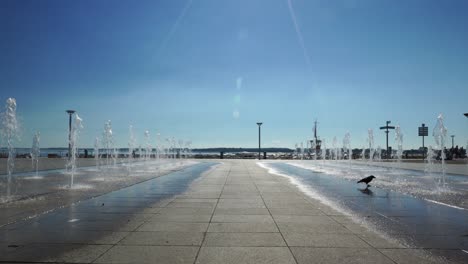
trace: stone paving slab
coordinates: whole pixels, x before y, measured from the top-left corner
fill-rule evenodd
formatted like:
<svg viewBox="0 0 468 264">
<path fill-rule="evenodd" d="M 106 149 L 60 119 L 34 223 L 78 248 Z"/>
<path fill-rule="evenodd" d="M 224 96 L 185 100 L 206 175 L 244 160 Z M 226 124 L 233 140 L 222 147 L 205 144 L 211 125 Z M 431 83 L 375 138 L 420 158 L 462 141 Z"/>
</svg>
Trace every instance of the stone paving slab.
<svg viewBox="0 0 468 264">
<path fill-rule="evenodd" d="M 195 180 L 186 191 L 151 204 L 151 198 L 139 198 L 130 194 L 119 194 L 100 210 L 99 197 L 88 205 L 73 211 L 73 215 L 81 220 L 70 224 L 66 214 L 56 214 L 42 220 L 51 225 L 46 228 L 39 223 L 29 227 L 18 225 L 5 234 L 0 235 L 0 261 L 26 261 L 98 263 L 229 263 L 235 264 L 250 263 L 293 264 L 312 263 L 430 263 L 425 254 L 426 250 L 408 248 L 379 236 L 341 213 L 306 196 L 284 178 L 269 174 L 252 161 L 236 160 L 227 160 Z M 91 214 L 91 208 L 95 208 L 99 208 L 98 214 Z M 64 236 L 63 232 L 71 228 L 73 232 Z M 7 247 L 12 243 L 18 243 L 19 247 Z M 460 256 L 455 262 L 462 262 L 464 258 Z"/>
<path fill-rule="evenodd" d="M 237 264 L 241 263 L 246 264 L 294 264 L 296 263 L 290 251 L 287 247 L 202 247 L 196 263 L 199 264 L 217 264 L 221 263 L 230 264 Z"/>
<path fill-rule="evenodd" d="M 175 246 L 131 246 L 117 245 L 112 248 L 93 263 L 144 263 L 152 264 L 156 263 L 161 264 L 192 264 L 196 257 L 199 247 Z"/>
</svg>

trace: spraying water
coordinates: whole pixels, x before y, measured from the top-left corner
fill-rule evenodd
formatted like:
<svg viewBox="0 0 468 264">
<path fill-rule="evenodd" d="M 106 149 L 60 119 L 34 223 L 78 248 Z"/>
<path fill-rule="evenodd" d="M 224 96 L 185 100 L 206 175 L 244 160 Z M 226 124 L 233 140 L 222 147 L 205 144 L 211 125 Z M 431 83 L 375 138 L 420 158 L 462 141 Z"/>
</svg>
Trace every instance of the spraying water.
<svg viewBox="0 0 468 264">
<path fill-rule="evenodd" d="M 145 160 L 149 160 L 150 156 L 151 156 L 150 151 L 151 151 L 150 138 L 150 134 L 148 130 L 147 129 L 144 133 L 145 139 Z"/>
<path fill-rule="evenodd" d="M 344 137 L 343 142 L 343 150 L 348 156 L 348 160 L 351 161 L 352 156 L 352 152 L 350 142 L 350 134 L 351 133 L 347 132 Z"/>
<path fill-rule="evenodd" d="M 301 142 L 300 145 L 300 150 L 301 160 L 303 160 L 304 156 L 304 151 L 303 142 Z"/>
<path fill-rule="evenodd" d="M 337 144 L 337 140 L 336 135 L 333 139 L 332 144 L 333 152 L 332 156 L 333 156 L 332 160 L 333 159 L 337 160 L 338 158 Z"/>
<path fill-rule="evenodd" d="M 440 151 L 441 166 L 442 180 L 442 185 L 445 186 L 445 178 L 446 170 L 445 161 L 446 157 L 445 152 L 445 142 L 447 134 L 447 129 L 444 125 L 444 119 L 442 114 L 439 114 L 436 125 L 433 130 L 433 134 L 435 141 L 437 150 Z"/>
<path fill-rule="evenodd" d="M 78 144 L 79 134 L 81 130 L 83 127 L 82 123 L 82 119 L 77 115 L 79 114 L 75 114 L 74 124 L 73 124 L 71 132 L 71 136 L 69 142 L 70 149 L 71 151 L 70 155 L 69 160 L 66 166 L 67 171 L 69 171 L 71 175 L 70 179 L 70 183 L 69 187 L 71 188 L 73 187 L 74 179 L 74 175 L 76 171 L 76 159 L 78 156 Z"/>
<path fill-rule="evenodd" d="M 99 137 L 96 137 L 94 143 L 94 156 L 96 167 L 98 170 L 99 168 L 99 157 L 100 159 L 99 154 L 100 156 L 99 151 L 100 142 Z"/>
<path fill-rule="evenodd" d="M 33 141 L 31 150 L 31 154 L 32 166 L 36 173 L 36 178 L 38 175 L 38 168 L 40 153 L 40 133 L 38 132 L 36 132 L 33 138 Z"/>
<path fill-rule="evenodd" d="M 402 160 L 403 150 L 403 133 L 401 132 L 401 128 L 398 124 L 395 129 L 395 140 L 397 145 L 397 149 L 396 153 L 397 163 L 400 164 Z M 399 165 L 398 167 L 400 167 Z"/>
<path fill-rule="evenodd" d="M 113 160 L 114 158 L 114 153 L 115 151 L 114 146 L 113 133 L 112 129 L 111 120 L 109 120 L 105 123 L 104 127 L 103 138 L 103 143 L 106 154 L 106 165 L 109 166 L 110 164 L 110 159 L 108 158 L 112 157 Z"/>
<path fill-rule="evenodd" d="M 12 175 L 14 170 L 15 152 L 14 141 L 18 138 L 19 126 L 17 119 L 16 112 L 17 105 L 15 98 L 8 98 L 6 102 L 5 111 L 2 116 L 2 128 L 1 132 L 3 140 L 6 141 L 8 151 L 7 168 L 7 198 L 10 197 L 11 193 Z"/>
<path fill-rule="evenodd" d="M 129 148 L 128 153 L 129 151 L 128 157 L 129 163 L 132 162 L 132 161 L 134 157 L 134 153 L 136 146 L 136 139 L 134 133 L 133 127 L 131 124 L 129 127 L 129 139 L 128 146 Z"/>
<path fill-rule="evenodd" d="M 373 161 L 375 152 L 374 141 L 373 129 L 368 129 L 368 134 L 369 152 L 369 162 L 371 162 Z"/>
</svg>

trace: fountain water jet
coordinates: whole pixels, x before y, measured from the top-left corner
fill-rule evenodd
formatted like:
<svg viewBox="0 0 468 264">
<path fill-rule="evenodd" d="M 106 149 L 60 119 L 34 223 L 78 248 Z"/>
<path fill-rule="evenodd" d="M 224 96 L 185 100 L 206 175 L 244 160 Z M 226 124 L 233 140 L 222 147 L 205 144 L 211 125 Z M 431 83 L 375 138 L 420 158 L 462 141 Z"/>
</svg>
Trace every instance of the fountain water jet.
<svg viewBox="0 0 468 264">
<path fill-rule="evenodd" d="M 433 130 L 433 134 L 436 144 L 436 148 L 439 152 L 440 150 L 441 167 L 442 179 L 442 184 L 445 188 L 446 183 L 445 182 L 445 176 L 446 172 L 445 161 L 446 157 L 445 152 L 445 142 L 447 134 L 447 129 L 444 125 L 444 119 L 442 114 L 439 114 L 436 125 Z"/>
<path fill-rule="evenodd" d="M 374 144 L 374 140 L 373 129 L 368 129 L 368 134 L 369 152 L 369 162 L 372 162 L 374 158 L 375 151 Z"/>
<path fill-rule="evenodd" d="M 105 124 L 104 126 L 103 139 L 103 143 L 106 153 L 106 165 L 108 166 L 110 165 L 109 158 L 110 156 L 112 159 L 115 166 L 116 161 L 115 158 L 115 152 L 113 136 L 111 121 L 112 120 L 108 120 Z"/>
<path fill-rule="evenodd" d="M 131 124 L 129 127 L 129 139 L 128 146 L 129 148 L 128 153 L 129 151 L 128 158 L 128 162 L 130 163 L 133 161 L 135 148 L 136 148 L 136 139 L 134 133 L 133 127 Z"/>
<path fill-rule="evenodd" d="M 82 123 L 82 119 L 77 115 L 79 114 L 75 114 L 74 124 L 73 124 L 71 132 L 71 136 L 69 142 L 70 150 L 71 150 L 69 162 L 68 160 L 66 167 L 67 171 L 69 171 L 71 175 L 69 189 L 73 188 L 74 179 L 74 175 L 76 171 L 76 159 L 79 155 L 78 150 L 78 144 L 79 134 L 81 130 L 83 127 Z"/>
<path fill-rule="evenodd" d="M 96 137 L 94 143 L 94 156 L 96 167 L 98 170 L 99 168 L 99 157 L 100 159 L 99 154 L 100 156 L 99 151 L 100 142 L 99 137 Z"/>
<path fill-rule="evenodd" d="M 34 170 L 35 168 L 36 177 L 38 177 L 38 168 L 40 153 L 40 133 L 38 132 L 36 132 L 33 138 L 33 141 L 31 150 L 31 154 L 32 166 Z"/>
<path fill-rule="evenodd" d="M 11 195 L 12 175 L 14 170 L 15 152 L 14 142 L 18 137 L 19 128 L 19 124 L 17 119 L 16 110 L 17 106 L 15 98 L 8 98 L 6 102 L 6 107 L 5 111 L 2 116 L 2 129 L 1 131 L 2 137 L 6 142 L 8 151 L 7 168 L 7 189 L 6 194 L 8 200 Z"/>
<path fill-rule="evenodd" d="M 396 156 L 397 160 L 397 164 L 400 164 L 402 160 L 403 150 L 403 133 L 401 132 L 401 128 L 398 124 L 395 129 L 395 139 L 397 146 Z M 399 165 L 398 167 L 400 167 Z"/>
</svg>

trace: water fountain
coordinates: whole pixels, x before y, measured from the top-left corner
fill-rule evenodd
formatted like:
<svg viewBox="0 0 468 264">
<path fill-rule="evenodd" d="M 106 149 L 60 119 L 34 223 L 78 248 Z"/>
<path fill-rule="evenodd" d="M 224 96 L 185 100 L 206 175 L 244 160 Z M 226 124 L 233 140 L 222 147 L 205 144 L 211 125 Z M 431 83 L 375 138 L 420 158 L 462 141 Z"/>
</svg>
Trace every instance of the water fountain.
<svg viewBox="0 0 468 264">
<path fill-rule="evenodd" d="M 337 140 L 336 135 L 333 139 L 332 144 L 333 152 L 332 156 L 334 156 L 331 158 L 337 160 L 338 158 L 337 142 Z"/>
<path fill-rule="evenodd" d="M 378 146 L 376 150 L 376 152 L 375 156 L 376 156 L 375 160 L 379 162 L 381 161 L 381 155 L 382 151 L 380 146 Z"/>
<path fill-rule="evenodd" d="M 304 156 L 304 151 L 303 142 L 301 142 L 300 145 L 300 156 L 301 158 L 299 159 L 303 160 Z"/>
<path fill-rule="evenodd" d="M 148 130 L 147 129 L 144 133 L 145 141 L 145 160 L 149 160 L 151 155 L 151 151 L 150 138 L 150 134 Z"/>
<path fill-rule="evenodd" d="M 375 152 L 374 144 L 374 140 L 373 129 L 368 129 L 368 134 L 369 152 L 369 162 L 372 162 L 374 158 Z"/>
<path fill-rule="evenodd" d="M 347 153 L 349 162 L 352 158 L 352 152 L 350 142 L 350 134 L 351 133 L 347 132 L 344 137 L 343 142 L 343 149 L 344 153 Z"/>
<path fill-rule="evenodd" d="M 400 167 L 399 163 L 400 164 L 401 164 L 403 152 L 403 135 L 401 131 L 401 128 L 398 124 L 395 128 L 395 139 L 397 146 L 396 157 L 397 165 L 398 163 L 397 167 Z"/>
<path fill-rule="evenodd" d="M 71 154 L 70 152 L 68 163 L 67 161 L 66 168 L 67 170 L 70 174 L 70 183 L 69 188 L 72 188 L 73 186 L 74 179 L 74 175 L 76 171 L 76 159 L 78 156 L 78 144 L 79 134 L 81 130 L 83 127 L 82 123 L 82 119 L 75 112 L 75 117 L 73 127 L 72 125 L 71 135 L 69 139 L 69 143 Z"/>
<path fill-rule="evenodd" d="M 114 146 L 113 133 L 112 129 L 111 120 L 109 120 L 105 123 L 104 127 L 103 138 L 103 145 L 105 150 L 106 156 L 106 165 L 110 167 L 110 160 L 109 158 L 111 157 L 115 164 L 115 150 Z"/>
<path fill-rule="evenodd" d="M 2 115 L 2 127 L 1 134 L 4 141 L 6 142 L 8 151 L 7 168 L 7 192 L 6 190 L 7 200 L 11 195 L 11 185 L 13 180 L 12 175 L 14 170 L 15 152 L 14 142 L 18 137 L 19 128 L 19 124 L 17 119 L 16 110 L 17 106 L 15 98 L 8 98 L 6 102 L 6 107 L 5 111 Z"/>
<path fill-rule="evenodd" d="M 442 180 L 441 184 L 445 187 L 445 176 L 446 172 L 445 161 L 446 157 L 445 152 L 445 142 L 447 134 L 447 129 L 444 125 L 444 119 L 442 114 L 439 114 L 436 125 L 433 130 L 433 136 L 435 140 L 436 146 L 436 151 L 440 151 L 440 156 L 441 162 L 440 169 L 442 177 L 441 182 Z M 428 155 L 429 157 L 429 152 Z"/>
<path fill-rule="evenodd" d="M 38 132 L 36 132 L 33 138 L 33 141 L 31 151 L 31 155 L 32 167 L 35 171 L 36 175 L 37 178 L 38 176 L 38 168 L 40 153 L 40 133 Z"/>
<path fill-rule="evenodd" d="M 99 165 L 100 158 L 99 160 L 99 154 L 100 156 L 99 151 L 100 142 L 99 137 L 96 137 L 94 143 L 94 156 L 96 167 L 98 170 L 99 168 L 100 163 Z"/>
<path fill-rule="evenodd" d="M 129 127 L 129 132 L 128 153 L 128 162 L 130 163 L 133 161 L 135 148 L 136 148 L 136 139 L 134 133 L 133 127 L 131 124 Z"/>
</svg>

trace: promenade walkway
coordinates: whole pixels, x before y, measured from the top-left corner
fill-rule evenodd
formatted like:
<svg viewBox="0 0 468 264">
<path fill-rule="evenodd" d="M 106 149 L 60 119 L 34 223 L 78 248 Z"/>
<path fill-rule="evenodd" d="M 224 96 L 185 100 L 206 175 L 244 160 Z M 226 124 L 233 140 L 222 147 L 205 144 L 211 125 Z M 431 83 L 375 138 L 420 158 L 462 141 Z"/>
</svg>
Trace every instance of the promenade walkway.
<svg viewBox="0 0 468 264">
<path fill-rule="evenodd" d="M 111 263 L 248 263 L 255 264 L 268 263 L 273 264 L 302 263 L 412 263 L 431 263 L 422 254 L 421 249 L 409 249 L 385 239 L 353 222 L 346 216 L 304 195 L 285 178 L 270 174 L 251 160 L 223 160 L 223 162 L 197 176 L 197 171 L 186 171 L 178 175 L 184 183 L 170 182 L 171 175 L 160 177 L 158 182 L 149 181 L 133 186 L 131 190 L 123 190 L 100 197 L 33 219 L 0 228 L 0 261 L 35 262 Z"/>
</svg>

